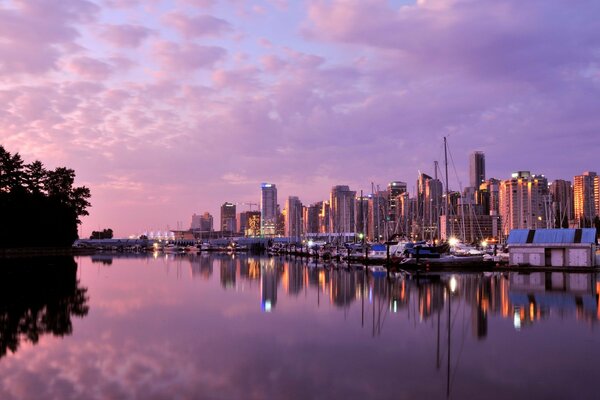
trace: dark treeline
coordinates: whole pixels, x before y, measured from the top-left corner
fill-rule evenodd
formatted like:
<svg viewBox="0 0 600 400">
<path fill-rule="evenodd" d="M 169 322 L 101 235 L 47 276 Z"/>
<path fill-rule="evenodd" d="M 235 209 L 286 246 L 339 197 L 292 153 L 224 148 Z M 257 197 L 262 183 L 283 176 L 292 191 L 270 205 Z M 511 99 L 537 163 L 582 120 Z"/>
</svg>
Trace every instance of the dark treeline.
<svg viewBox="0 0 600 400">
<path fill-rule="evenodd" d="M 22 342 L 30 342 L 36 344 L 43 335 L 65 336 L 72 334 L 73 328 L 72 317 L 83 318 L 89 313 L 87 289 L 81 286 L 77 278 L 77 264 L 72 257 L 63 256 L 50 258 L 36 257 L 30 259 L 10 258 L 2 260 L 2 268 L 0 268 L 0 359 L 10 352 L 15 353 Z"/>
<path fill-rule="evenodd" d="M 0 248 L 31 247 L 69 247 L 78 237 L 78 226 L 81 216 L 88 215 L 90 192 L 87 187 L 74 187 L 75 174 L 74 170 L 65 167 L 61 167 L 48 171 L 39 160 L 27 165 L 18 153 L 11 154 L 0 145 Z"/>
</svg>

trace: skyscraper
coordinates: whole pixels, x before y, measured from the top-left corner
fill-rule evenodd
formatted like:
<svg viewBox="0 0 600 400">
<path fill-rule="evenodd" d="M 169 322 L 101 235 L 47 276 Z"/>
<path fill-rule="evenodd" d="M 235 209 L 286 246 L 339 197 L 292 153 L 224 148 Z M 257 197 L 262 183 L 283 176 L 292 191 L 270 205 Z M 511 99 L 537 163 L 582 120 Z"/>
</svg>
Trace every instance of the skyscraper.
<svg viewBox="0 0 600 400">
<path fill-rule="evenodd" d="M 469 174 L 470 180 L 470 186 L 475 188 L 479 188 L 480 184 L 485 181 L 485 156 L 483 152 L 479 151 L 476 151 L 470 154 L 470 160 Z"/>
<path fill-rule="evenodd" d="M 573 188 L 574 196 L 574 216 L 576 221 L 583 227 L 591 223 L 595 216 L 598 216 L 600 212 L 600 183 L 599 178 L 596 172 L 587 171 L 580 175 L 574 177 L 574 184 Z"/>
<path fill-rule="evenodd" d="M 276 229 L 278 220 L 277 199 L 277 190 L 275 184 L 267 183 L 261 183 L 261 236 L 274 236 L 276 233 Z"/>
<path fill-rule="evenodd" d="M 200 223 L 199 230 L 205 232 L 209 232 L 213 230 L 213 217 L 210 213 L 206 212 L 200 216 Z"/>
<path fill-rule="evenodd" d="M 397 214 L 396 207 L 397 203 L 396 198 L 401 194 L 407 192 L 407 186 L 406 182 L 394 181 L 389 183 L 387 188 L 388 194 L 388 203 L 389 201 L 388 210 L 388 219 L 395 228 L 397 219 Z"/>
<path fill-rule="evenodd" d="M 286 202 L 285 229 L 285 236 L 291 238 L 300 238 L 302 234 L 302 219 L 303 207 L 301 202 L 298 197 L 294 196 L 289 196 Z"/>
<path fill-rule="evenodd" d="M 221 219 L 220 220 L 220 230 L 224 232 L 235 232 L 237 228 L 236 217 L 236 205 L 232 203 L 226 202 L 221 206 L 220 215 Z"/>
<path fill-rule="evenodd" d="M 354 232 L 355 223 L 354 212 L 355 191 L 351 191 L 347 185 L 339 185 L 333 187 L 331 191 L 330 200 L 331 209 L 330 212 L 332 233 L 347 233 Z"/>
<path fill-rule="evenodd" d="M 552 203 L 554 222 L 554 227 L 559 228 L 565 228 L 569 227 L 569 221 L 574 220 L 574 210 L 573 189 L 570 181 L 562 180 L 555 180 L 550 184 L 549 189 L 552 199 Z"/>
<path fill-rule="evenodd" d="M 549 201 L 548 183 L 546 178 L 542 175 L 531 175 L 529 171 L 521 171 L 513 173 L 511 179 L 505 180 L 501 182 L 500 187 L 499 208 L 502 221 L 504 234 L 506 235 L 513 229 L 532 229 L 547 228 L 547 220 L 551 214 L 551 205 Z"/>
</svg>

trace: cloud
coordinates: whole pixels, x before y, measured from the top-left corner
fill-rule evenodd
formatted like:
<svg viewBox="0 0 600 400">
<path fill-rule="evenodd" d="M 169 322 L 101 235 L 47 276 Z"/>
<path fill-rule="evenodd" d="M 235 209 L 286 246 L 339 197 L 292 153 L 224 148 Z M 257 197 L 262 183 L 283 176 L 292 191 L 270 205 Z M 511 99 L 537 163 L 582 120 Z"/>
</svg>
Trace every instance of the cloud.
<svg viewBox="0 0 600 400">
<path fill-rule="evenodd" d="M 102 29 L 100 36 L 102 38 L 114 46 L 128 48 L 134 48 L 139 47 L 142 43 L 153 31 L 143 26 L 135 25 L 125 25 L 105 25 Z"/>
<path fill-rule="evenodd" d="M 166 24 L 171 26 L 178 30 L 180 34 L 189 39 L 211 36 L 219 36 L 222 34 L 232 31 L 231 25 L 225 20 L 209 15 L 199 15 L 190 17 L 184 14 L 176 12 L 173 12 L 166 15 L 164 18 Z"/>
<path fill-rule="evenodd" d="M 215 46 L 205 46 L 192 43 L 179 44 L 174 42 L 163 41 L 155 44 L 154 49 L 154 55 L 158 60 L 164 69 L 168 71 L 193 71 L 199 69 L 205 69 L 212 68 L 216 63 L 224 58 L 227 53 L 225 49 Z"/>
</svg>

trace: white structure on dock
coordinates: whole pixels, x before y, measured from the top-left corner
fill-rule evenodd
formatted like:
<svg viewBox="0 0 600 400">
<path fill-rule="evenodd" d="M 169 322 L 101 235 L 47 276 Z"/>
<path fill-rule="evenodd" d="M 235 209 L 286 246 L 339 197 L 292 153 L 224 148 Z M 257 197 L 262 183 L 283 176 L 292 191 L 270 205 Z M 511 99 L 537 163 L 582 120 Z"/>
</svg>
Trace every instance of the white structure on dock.
<svg viewBox="0 0 600 400">
<path fill-rule="evenodd" d="M 507 241 L 509 252 L 509 265 L 526 265 L 540 267 L 596 267 L 596 253 L 597 245 L 595 228 L 587 229 L 515 229 L 511 231 Z"/>
</svg>

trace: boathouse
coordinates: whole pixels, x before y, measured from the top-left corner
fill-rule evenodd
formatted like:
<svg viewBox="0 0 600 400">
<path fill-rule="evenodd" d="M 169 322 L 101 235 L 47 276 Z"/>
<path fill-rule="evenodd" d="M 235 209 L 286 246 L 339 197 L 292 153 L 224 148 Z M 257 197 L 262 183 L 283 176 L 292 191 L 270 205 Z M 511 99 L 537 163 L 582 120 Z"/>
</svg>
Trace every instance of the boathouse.
<svg viewBox="0 0 600 400">
<path fill-rule="evenodd" d="M 588 229 L 515 229 L 510 232 L 507 242 L 509 253 L 509 266 L 525 265 L 541 267 L 592 267 L 596 265 L 596 228 Z"/>
</svg>

